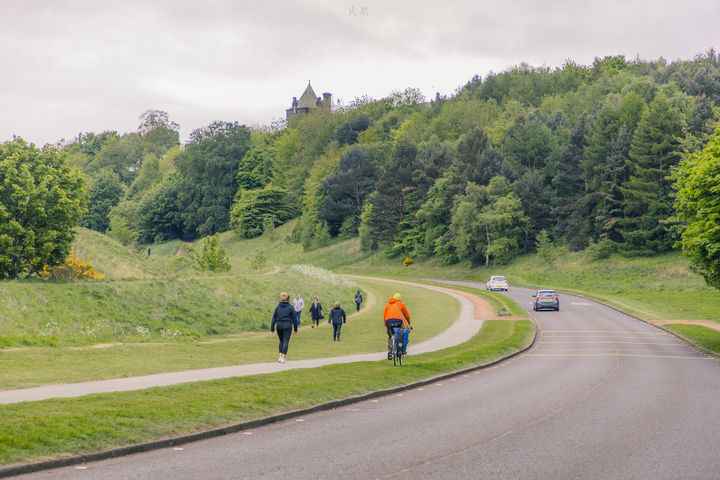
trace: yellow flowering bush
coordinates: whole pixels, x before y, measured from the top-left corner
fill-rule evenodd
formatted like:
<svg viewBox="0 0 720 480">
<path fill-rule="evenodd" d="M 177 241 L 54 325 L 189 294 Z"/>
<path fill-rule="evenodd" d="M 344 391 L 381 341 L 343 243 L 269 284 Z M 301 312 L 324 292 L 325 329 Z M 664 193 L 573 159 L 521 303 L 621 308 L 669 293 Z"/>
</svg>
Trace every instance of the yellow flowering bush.
<svg viewBox="0 0 720 480">
<path fill-rule="evenodd" d="M 39 275 L 42 279 L 53 280 L 71 281 L 80 280 L 103 280 L 106 276 L 101 272 L 97 271 L 90 263 L 83 260 L 77 256 L 74 250 L 72 250 L 63 264 L 51 267 L 45 265 Z"/>
</svg>

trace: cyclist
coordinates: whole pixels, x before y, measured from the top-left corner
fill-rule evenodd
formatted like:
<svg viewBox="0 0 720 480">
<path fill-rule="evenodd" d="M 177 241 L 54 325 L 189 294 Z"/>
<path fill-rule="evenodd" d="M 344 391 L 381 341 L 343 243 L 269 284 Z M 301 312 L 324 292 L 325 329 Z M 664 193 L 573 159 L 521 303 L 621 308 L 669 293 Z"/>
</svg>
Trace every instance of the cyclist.
<svg viewBox="0 0 720 480">
<path fill-rule="evenodd" d="M 407 353 L 407 345 L 409 337 L 409 331 L 412 327 L 410 320 L 411 316 L 409 311 L 402 301 L 401 293 L 395 293 L 388 301 L 384 308 L 384 321 L 388 336 L 388 359 L 392 359 L 392 337 L 394 328 L 400 328 L 404 329 L 403 334 L 403 354 Z"/>
</svg>

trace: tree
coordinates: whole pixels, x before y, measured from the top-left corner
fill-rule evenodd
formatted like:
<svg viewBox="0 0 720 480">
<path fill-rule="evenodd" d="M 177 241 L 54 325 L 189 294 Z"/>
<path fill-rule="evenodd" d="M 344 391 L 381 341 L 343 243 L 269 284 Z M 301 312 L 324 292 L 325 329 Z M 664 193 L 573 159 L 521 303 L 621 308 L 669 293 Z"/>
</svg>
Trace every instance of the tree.
<svg viewBox="0 0 720 480">
<path fill-rule="evenodd" d="M 145 152 L 142 138 L 137 134 L 133 133 L 114 138 L 104 144 L 100 150 L 95 161 L 88 166 L 88 172 L 93 174 L 102 170 L 109 169 L 116 173 L 124 184 L 128 185 L 132 182 L 141 166 Z"/>
<path fill-rule="evenodd" d="M 230 227 L 230 212 L 237 189 L 237 173 L 240 162 L 250 147 L 250 130 L 236 122 L 214 122 L 206 127 L 195 130 L 190 136 L 191 140 L 184 152 L 175 160 L 181 186 L 177 191 L 179 205 L 183 206 L 181 213 L 184 237 L 193 238 L 226 230 Z"/>
<path fill-rule="evenodd" d="M 141 124 L 138 127 L 138 132 L 144 140 L 146 151 L 160 157 L 169 149 L 179 144 L 179 126 L 176 122 L 170 121 L 168 113 L 160 110 L 146 110 L 140 117 Z"/>
<path fill-rule="evenodd" d="M 142 243 L 148 243 L 164 241 L 179 238 L 192 239 L 184 236 L 183 204 L 180 198 L 180 192 L 183 187 L 183 180 L 177 175 L 172 175 L 154 187 L 144 195 L 137 206 L 138 240 Z"/>
<path fill-rule="evenodd" d="M 702 151 L 690 155 L 682 161 L 674 175 L 675 187 L 677 193 L 674 205 L 677 211 L 677 218 L 683 225 L 680 244 L 685 255 L 689 257 L 691 264 L 695 270 L 702 274 L 708 284 L 716 288 L 720 288 L 720 194 L 720 128 L 718 128 Z"/>
<path fill-rule="evenodd" d="M 409 207 L 413 203 L 416 188 L 415 183 L 416 158 L 417 150 L 413 144 L 402 143 L 396 146 L 393 157 L 379 177 L 375 191 L 368 199 L 372 204 L 367 220 L 367 234 L 372 237 L 372 244 L 381 245 L 390 245 L 401 226 L 406 214 L 412 211 Z"/>
<path fill-rule="evenodd" d="M 7 279 L 39 273 L 46 266 L 50 267 L 61 264 L 67 256 L 74 237 L 74 229 L 85 212 L 87 200 L 86 188 L 81 175 L 67 166 L 64 156 L 54 146 L 40 149 L 18 138 L 0 145 L 0 278 Z"/>
<path fill-rule="evenodd" d="M 485 265 L 489 265 L 492 259 L 502 264 L 508 261 L 520 252 L 521 242 L 528 225 L 528 218 L 524 213 L 519 199 L 511 192 L 509 182 L 503 177 L 494 177 L 488 186 L 483 187 L 470 183 L 462 196 L 458 197 L 453 212 L 450 228 L 453 234 L 453 241 L 459 256 L 475 263 L 482 261 Z"/>
<path fill-rule="evenodd" d="M 123 196 L 125 189 L 117 174 L 109 170 L 104 170 L 93 181 L 90 191 L 88 212 L 81 222 L 82 226 L 104 233 L 108 228 L 110 223 L 109 214 L 112 208 L 118 204 Z"/>
<path fill-rule="evenodd" d="M 352 225 L 345 229 L 355 233 L 359 224 L 362 208 L 367 196 L 372 192 L 376 179 L 376 171 L 368 152 L 361 148 L 352 148 L 342 156 L 337 171 L 325 179 L 321 188 L 322 197 L 319 208 L 319 218 L 327 223 L 330 235 L 337 236 L 347 218 Z"/>
<path fill-rule="evenodd" d="M 237 174 L 237 180 L 238 188 L 243 189 L 253 189 L 263 187 L 272 181 L 273 175 L 273 168 L 274 148 L 266 144 L 262 143 L 257 145 L 252 146 L 239 162 Z"/>
<path fill-rule="evenodd" d="M 292 218 L 294 212 L 288 202 L 287 192 L 283 189 L 269 185 L 263 188 L 251 190 L 240 190 L 232 209 L 232 224 L 241 238 L 252 238 L 262 235 L 266 227 L 266 222 L 268 218 L 272 219 L 275 225 L 281 224 Z"/>
<path fill-rule="evenodd" d="M 672 215 L 672 187 L 670 179 L 671 170 L 677 165 L 680 159 L 680 138 L 685 126 L 683 114 L 664 93 L 660 93 L 653 100 L 643 114 L 633 138 L 630 150 L 631 177 L 623 189 L 624 201 L 624 218 L 621 222 L 621 230 L 628 252 L 645 254 L 656 253 L 670 250 L 675 240 L 672 230 L 666 222 Z"/>
</svg>

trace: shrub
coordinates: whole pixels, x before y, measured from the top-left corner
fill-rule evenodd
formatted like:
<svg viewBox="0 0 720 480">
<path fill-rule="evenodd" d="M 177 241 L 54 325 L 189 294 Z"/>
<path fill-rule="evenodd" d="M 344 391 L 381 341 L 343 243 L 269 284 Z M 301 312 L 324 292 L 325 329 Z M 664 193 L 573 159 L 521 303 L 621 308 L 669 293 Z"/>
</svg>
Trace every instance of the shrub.
<svg viewBox="0 0 720 480">
<path fill-rule="evenodd" d="M 230 261 L 225 251 L 220 245 L 217 235 L 212 235 L 203 239 L 201 243 L 201 251 L 198 253 L 195 249 L 190 248 L 190 255 L 194 262 L 196 269 L 201 271 L 222 272 L 228 272 L 231 268 Z"/>
<path fill-rule="evenodd" d="M 405 267 L 409 267 L 410 266 L 414 263 L 413 259 L 409 256 L 405 256 L 402 263 Z"/>
<path fill-rule="evenodd" d="M 103 280 L 106 276 L 101 272 L 96 271 L 90 263 L 79 258 L 72 249 L 63 264 L 57 265 L 52 267 L 45 265 L 42 271 L 38 275 L 42 278 L 47 280 L 66 281 L 89 280 Z"/>
<path fill-rule="evenodd" d="M 589 246 L 585 249 L 584 253 L 590 260 L 595 261 L 605 259 L 609 257 L 617 251 L 617 244 L 609 239 L 603 239 L 597 242 L 591 242 Z"/>
</svg>

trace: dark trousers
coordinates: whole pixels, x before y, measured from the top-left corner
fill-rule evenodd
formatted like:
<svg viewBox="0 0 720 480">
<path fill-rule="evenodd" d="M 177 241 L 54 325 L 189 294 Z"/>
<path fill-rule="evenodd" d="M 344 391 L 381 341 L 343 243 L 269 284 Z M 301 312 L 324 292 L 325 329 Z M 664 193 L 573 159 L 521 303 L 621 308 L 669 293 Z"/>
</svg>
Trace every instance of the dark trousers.
<svg viewBox="0 0 720 480">
<path fill-rule="evenodd" d="M 339 341 L 340 339 L 341 330 L 342 326 L 342 323 L 333 323 L 333 340 L 335 341 Z"/>
<path fill-rule="evenodd" d="M 361 304 L 362 303 L 357 303 L 356 301 L 356 311 L 359 312 Z"/>
<path fill-rule="evenodd" d="M 317 327 L 319 326 L 320 318 L 313 318 L 312 320 L 314 325 Z"/>
<path fill-rule="evenodd" d="M 296 311 L 296 323 L 299 327 L 301 323 L 301 315 L 302 311 Z"/>
<path fill-rule="evenodd" d="M 287 354 L 290 340 L 292 333 L 292 328 L 278 328 L 277 333 L 279 340 L 279 353 Z"/>
</svg>

